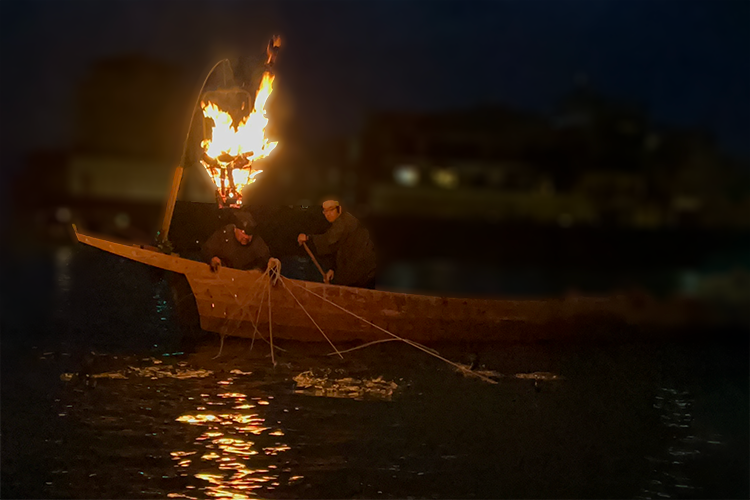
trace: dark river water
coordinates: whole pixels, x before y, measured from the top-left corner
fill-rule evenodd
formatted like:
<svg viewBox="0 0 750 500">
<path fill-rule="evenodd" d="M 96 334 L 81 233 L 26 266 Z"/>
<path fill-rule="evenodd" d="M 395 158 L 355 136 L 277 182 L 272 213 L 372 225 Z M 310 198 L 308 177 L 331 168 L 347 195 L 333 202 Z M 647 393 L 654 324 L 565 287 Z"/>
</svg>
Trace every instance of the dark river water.
<svg viewBox="0 0 750 500">
<path fill-rule="evenodd" d="M 343 360 L 328 356 L 327 346 L 280 342 L 274 368 L 264 342 L 227 341 L 220 356 L 218 336 L 188 337 L 177 324 L 173 297 L 164 276 L 148 268 L 92 249 L 78 248 L 5 261 L 3 272 L 2 349 L 2 498 L 747 498 L 750 494 L 748 333 L 705 332 L 704 342 L 674 343 L 502 345 L 436 345 L 441 355 L 461 363 L 473 363 L 497 381 L 496 385 L 463 376 L 449 365 L 407 345 L 391 342 L 347 353 Z"/>
</svg>

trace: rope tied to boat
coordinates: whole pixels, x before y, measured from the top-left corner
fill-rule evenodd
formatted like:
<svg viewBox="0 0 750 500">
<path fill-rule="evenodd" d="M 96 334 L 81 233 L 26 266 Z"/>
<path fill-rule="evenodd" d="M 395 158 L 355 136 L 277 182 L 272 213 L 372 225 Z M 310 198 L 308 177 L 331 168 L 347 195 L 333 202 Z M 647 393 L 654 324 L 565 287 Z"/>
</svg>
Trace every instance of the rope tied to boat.
<svg viewBox="0 0 750 500">
<path fill-rule="evenodd" d="M 271 284 L 275 286 L 280 278 L 281 276 L 281 262 L 276 258 L 272 258 L 269 259 L 266 272 L 271 280 Z"/>
<path fill-rule="evenodd" d="M 219 352 L 214 359 L 219 357 L 222 352 L 225 335 L 233 335 L 240 327 L 243 321 L 248 320 L 253 327 L 253 334 L 250 349 L 252 352 L 256 336 L 271 346 L 271 342 L 262 335 L 258 328 L 261 313 L 266 293 L 270 293 L 271 278 L 269 268 L 255 279 L 248 289 L 248 293 L 245 300 L 241 303 L 235 294 L 234 299 L 235 303 L 242 312 L 241 316 L 232 320 L 228 319 L 224 327 L 223 332 L 219 333 L 221 337 L 221 343 Z M 250 305 L 258 296 L 258 292 L 262 292 L 260 299 L 256 318 L 254 321 L 250 313 Z M 286 352 L 286 350 L 274 344 L 271 349 Z M 233 321 L 235 322 L 234 327 L 230 331 L 229 324 Z M 262 285 L 260 290 L 256 290 L 258 285 Z M 271 265 L 276 267 L 276 264 Z M 280 269 L 280 262 L 278 265 Z"/>
<path fill-rule="evenodd" d="M 390 338 L 372 342 L 344 351 L 338 349 L 303 305 L 299 299 L 286 284 L 286 280 L 281 274 L 281 262 L 275 258 L 271 258 L 268 263 L 266 271 L 254 281 L 253 285 L 263 278 L 267 278 L 266 284 L 263 288 L 255 321 L 249 318 L 254 328 L 251 346 L 251 351 L 257 334 L 259 334 L 258 327 L 261 311 L 266 293 L 267 297 L 269 332 L 269 344 L 271 348 L 271 363 L 276 366 L 274 350 L 279 347 L 274 346 L 273 339 L 271 303 L 271 286 L 276 284 L 280 279 L 282 285 L 334 350 L 339 357 L 343 358 L 343 353 L 380 343 L 388 341 L 401 341 L 450 365 L 467 375 L 471 375 L 491 384 L 498 384 L 495 380 L 442 356 L 436 351 L 414 341 L 401 337 L 341 306 L 323 296 L 305 287 L 293 282 L 291 284 L 311 294 L 367 324 L 387 334 Z M 247 303 L 242 306 L 244 319 L 246 312 Z M 265 340 L 261 334 L 260 337 Z"/>
<path fill-rule="evenodd" d="M 473 370 L 450 360 L 440 355 L 434 350 L 414 341 L 401 337 L 374 323 L 352 312 L 321 295 L 307 288 L 296 283 L 292 282 L 292 285 L 305 291 L 332 305 L 340 310 L 389 335 L 392 338 L 386 340 L 397 340 L 405 343 L 442 361 L 452 366 L 465 374 L 473 376 L 492 384 L 497 384 L 497 381 Z M 295 299 L 311 320 L 312 318 L 295 296 Z M 337 354 L 343 358 L 340 351 L 334 347 Z M 282 278 L 282 284 L 285 284 L 286 279 Z M 371 342 L 366 345 L 371 345 L 378 342 Z M 323 334 L 327 341 L 328 337 Z M 317 328 L 323 333 L 319 327 Z"/>
</svg>

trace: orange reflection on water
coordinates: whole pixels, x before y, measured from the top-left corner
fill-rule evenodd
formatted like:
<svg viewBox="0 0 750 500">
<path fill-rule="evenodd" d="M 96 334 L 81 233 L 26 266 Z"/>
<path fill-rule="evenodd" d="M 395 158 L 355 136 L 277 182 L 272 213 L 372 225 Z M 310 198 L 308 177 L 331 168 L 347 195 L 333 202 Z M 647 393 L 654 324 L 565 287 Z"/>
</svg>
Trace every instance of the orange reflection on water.
<svg viewBox="0 0 750 500">
<path fill-rule="evenodd" d="M 198 451 L 180 451 L 172 452 L 176 467 L 208 483 L 203 492 L 205 496 L 219 498 L 243 499 L 257 497 L 258 493 L 253 491 L 262 488 L 272 490 L 280 484 L 279 474 L 288 474 L 287 469 L 281 472 L 277 466 L 268 464 L 269 458 L 291 449 L 288 445 L 275 441 L 285 433 L 276 427 L 270 432 L 271 428 L 264 425 L 267 420 L 256 413 L 237 411 L 254 409 L 256 403 L 265 409 L 271 402 L 254 398 L 254 404 L 245 403 L 247 396 L 241 393 L 218 393 L 216 397 L 224 400 L 231 399 L 243 404 L 237 405 L 231 413 L 211 413 L 203 410 L 199 413 L 182 415 L 175 419 L 179 422 L 204 428 L 204 432 L 193 441 Z M 209 405 L 217 403 L 208 400 L 209 395 L 203 395 L 206 400 L 203 404 Z M 186 457 L 197 453 L 201 460 L 193 460 Z M 251 440 L 244 439 L 249 435 L 260 436 Z M 174 498 L 181 498 L 182 493 L 175 493 Z"/>
<path fill-rule="evenodd" d="M 239 398 L 243 399 L 246 398 L 246 394 L 236 393 L 224 393 L 222 394 L 218 394 L 218 397 L 225 398 Z"/>
<path fill-rule="evenodd" d="M 177 452 L 171 452 L 171 456 L 174 457 L 178 457 L 176 458 L 193 455 L 197 453 L 196 451 L 188 452 L 179 451 Z"/>
<path fill-rule="evenodd" d="M 210 414 L 198 414 L 196 415 L 184 415 L 177 418 L 177 421 L 189 423 L 194 424 L 200 423 L 217 421 L 219 420 L 217 416 Z"/>
<path fill-rule="evenodd" d="M 255 425 L 249 425 L 251 426 L 246 426 L 237 428 L 237 430 L 244 433 L 248 433 L 256 435 L 260 435 L 261 434 L 265 431 L 269 429 L 268 427 L 257 426 Z"/>
<path fill-rule="evenodd" d="M 263 448 L 264 453 L 266 453 L 266 455 L 276 455 L 280 452 L 286 451 L 290 449 L 292 449 L 286 445 L 279 445 L 281 446 L 271 447 L 267 447 Z"/>
</svg>

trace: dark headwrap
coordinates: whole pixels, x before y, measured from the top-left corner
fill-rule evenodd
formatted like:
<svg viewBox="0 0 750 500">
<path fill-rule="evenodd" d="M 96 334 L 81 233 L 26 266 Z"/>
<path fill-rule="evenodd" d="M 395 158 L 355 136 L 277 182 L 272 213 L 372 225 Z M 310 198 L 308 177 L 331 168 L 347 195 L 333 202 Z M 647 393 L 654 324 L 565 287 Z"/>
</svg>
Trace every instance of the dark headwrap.
<svg viewBox="0 0 750 500">
<path fill-rule="evenodd" d="M 254 220 L 251 214 L 244 212 L 236 212 L 234 216 L 234 223 L 237 228 L 242 230 L 249 235 L 253 235 L 255 231 L 257 225 Z"/>
</svg>

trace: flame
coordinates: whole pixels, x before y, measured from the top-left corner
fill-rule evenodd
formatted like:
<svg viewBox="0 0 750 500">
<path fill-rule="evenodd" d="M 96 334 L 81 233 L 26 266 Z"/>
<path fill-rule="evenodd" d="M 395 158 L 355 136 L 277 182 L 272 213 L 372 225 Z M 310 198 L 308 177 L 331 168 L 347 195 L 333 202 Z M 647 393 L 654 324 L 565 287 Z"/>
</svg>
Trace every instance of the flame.
<svg viewBox="0 0 750 500">
<path fill-rule="evenodd" d="M 255 181 L 256 176 L 263 171 L 253 169 L 253 162 L 268 156 L 275 148 L 278 143 L 269 141 L 264 134 L 269 121 L 265 110 L 265 105 L 273 90 L 274 76 L 265 71 L 256 95 L 253 110 L 238 124 L 234 125 L 232 116 L 210 101 L 201 103 L 204 117 L 212 119 L 214 123 L 210 139 L 202 140 L 201 145 L 208 159 L 201 161 L 218 190 L 224 202 L 234 205 L 241 205 L 241 192 L 245 186 Z"/>
</svg>

